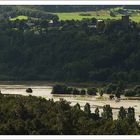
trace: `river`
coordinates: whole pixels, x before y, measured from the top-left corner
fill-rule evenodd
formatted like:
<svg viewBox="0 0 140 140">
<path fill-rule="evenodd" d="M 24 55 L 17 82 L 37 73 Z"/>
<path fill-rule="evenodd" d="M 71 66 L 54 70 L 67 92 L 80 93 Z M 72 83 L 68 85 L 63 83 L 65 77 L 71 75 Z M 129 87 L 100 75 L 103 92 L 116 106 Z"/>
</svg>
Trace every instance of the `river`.
<svg viewBox="0 0 140 140">
<path fill-rule="evenodd" d="M 130 106 L 135 108 L 135 112 L 136 116 L 135 116 L 137 121 L 139 120 L 140 110 L 140 101 L 138 100 L 122 100 L 119 102 L 112 101 L 108 99 L 102 100 L 98 99 L 98 97 L 97 96 L 83 95 L 53 95 L 51 94 L 52 88 L 52 86 L 44 85 L 45 84 L 41 85 L 33 84 L 34 85 L 28 84 L 13 84 L 15 85 L 7 84 L 1 84 L 0 87 L 2 94 L 18 94 L 27 96 L 30 95 L 38 96 L 43 97 L 47 99 L 52 98 L 56 101 L 60 100 L 60 98 L 62 98 L 72 103 L 70 104 L 72 105 L 76 105 L 74 104 L 79 103 L 82 109 L 83 109 L 84 105 L 88 102 L 91 106 L 91 111 L 94 112 L 95 108 L 98 107 L 100 111 L 101 114 L 102 110 L 102 106 L 109 104 L 113 109 L 113 118 L 116 119 L 118 114 L 119 107 L 124 106 L 122 107 L 127 108 Z M 33 89 L 33 93 L 26 93 L 26 89 L 29 88 L 29 87 Z"/>
</svg>

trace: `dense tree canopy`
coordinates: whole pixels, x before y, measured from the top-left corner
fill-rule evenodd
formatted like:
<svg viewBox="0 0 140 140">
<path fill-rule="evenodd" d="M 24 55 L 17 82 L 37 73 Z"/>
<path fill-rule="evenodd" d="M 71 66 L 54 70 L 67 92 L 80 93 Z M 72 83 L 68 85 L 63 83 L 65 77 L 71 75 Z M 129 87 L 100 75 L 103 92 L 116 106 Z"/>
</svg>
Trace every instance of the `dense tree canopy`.
<svg viewBox="0 0 140 140">
<path fill-rule="evenodd" d="M 73 134 L 77 135 L 92 134 L 96 135 L 107 134 L 115 134 L 113 135 L 122 134 L 140 134 L 140 128 L 135 119 L 135 115 L 134 108 L 129 108 L 124 111 L 124 109 L 120 108 L 119 116 L 117 120 L 112 120 L 112 109 L 108 106 L 104 106 L 103 111 L 104 115 L 100 116 L 99 109 L 97 108 L 95 109 L 95 113 L 92 113 L 90 109 L 90 105 L 87 103 L 84 108 L 84 111 L 80 109 L 79 103 L 72 107 L 69 102 L 62 99 L 59 101 L 55 102 L 51 99 L 47 100 L 43 98 L 39 97 L 29 96 L 13 95 L 0 95 L 0 134 L 3 135 L 23 135 L 27 134 L 34 135 L 49 135 L 60 134 L 65 135 L 69 134 L 69 135 Z"/>
<path fill-rule="evenodd" d="M 140 78 L 139 77 L 139 28 L 137 27 L 126 30 L 121 27 L 118 27 L 118 22 L 111 21 L 106 28 L 106 32 L 100 34 L 95 30 L 90 28 L 86 25 L 82 25 L 84 21 L 64 21 L 59 23 L 60 25 L 56 25 L 57 28 L 53 27 L 50 31 L 50 27 L 46 26 L 45 32 L 39 29 L 39 32 L 29 30 L 26 26 L 23 26 L 24 21 L 17 25 L 17 21 L 7 21 L 7 20 L 0 23 L 0 62 L 0 80 L 39 80 L 76 81 L 116 81 L 121 80 L 131 82 L 138 82 Z M 39 23 L 35 23 L 35 29 L 40 28 L 43 26 Z M 91 25 L 90 20 L 85 21 Z M 61 30 L 57 29 L 61 26 Z"/>
<path fill-rule="evenodd" d="M 9 15 L 5 16 L 5 18 L 1 20 L 0 25 L 0 80 L 35 80 L 68 81 L 81 82 L 92 81 L 111 81 L 111 82 L 120 80 L 128 82 L 139 82 L 140 72 L 139 61 L 140 51 L 139 47 L 140 43 L 140 38 L 139 33 L 140 29 L 140 25 L 135 23 L 131 22 L 127 28 L 124 26 L 121 20 L 107 20 L 98 24 L 96 18 L 88 19 L 84 19 L 80 21 L 76 20 L 70 20 L 60 21 L 56 15 L 39 13 L 35 10 L 34 12 L 27 12 L 30 9 L 26 8 L 28 17 L 29 17 L 27 21 L 23 20 L 15 20 L 13 21 L 9 20 Z M 8 6 L 5 10 L 0 9 L 4 11 L 11 11 Z M 53 23 L 49 22 L 53 19 Z M 20 11 L 25 12 L 25 9 Z M 16 7 L 10 7 L 14 9 Z"/>
</svg>

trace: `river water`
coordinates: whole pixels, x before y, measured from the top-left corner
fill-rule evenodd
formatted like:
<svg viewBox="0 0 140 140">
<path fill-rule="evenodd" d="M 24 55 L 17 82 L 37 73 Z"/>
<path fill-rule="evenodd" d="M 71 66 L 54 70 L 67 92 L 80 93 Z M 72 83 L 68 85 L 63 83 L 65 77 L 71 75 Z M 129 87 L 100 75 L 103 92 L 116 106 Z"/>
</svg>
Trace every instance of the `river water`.
<svg viewBox="0 0 140 140">
<path fill-rule="evenodd" d="M 102 106 L 109 104 L 113 109 L 113 118 L 116 119 L 118 114 L 119 107 L 123 106 L 124 108 L 128 108 L 130 106 L 135 108 L 136 119 L 139 120 L 140 110 L 140 101 L 138 100 L 121 100 L 120 102 L 110 101 L 109 99 L 103 100 L 99 100 L 97 96 L 83 95 L 53 95 L 51 94 L 52 88 L 52 86 L 42 85 L 32 85 L 16 84 L 12 85 L 8 84 L 2 84 L 0 85 L 0 89 L 3 95 L 4 94 L 18 94 L 27 96 L 30 95 L 38 96 L 43 97 L 47 99 L 52 98 L 56 101 L 60 100 L 60 98 L 62 98 L 72 103 L 70 104 L 72 105 L 76 105 L 74 104 L 79 103 L 82 109 L 86 103 L 89 103 L 91 106 L 91 111 L 94 112 L 95 108 L 98 107 L 100 111 L 101 114 L 102 110 Z M 26 89 L 28 88 L 32 88 L 33 89 L 33 93 L 26 93 Z"/>
</svg>

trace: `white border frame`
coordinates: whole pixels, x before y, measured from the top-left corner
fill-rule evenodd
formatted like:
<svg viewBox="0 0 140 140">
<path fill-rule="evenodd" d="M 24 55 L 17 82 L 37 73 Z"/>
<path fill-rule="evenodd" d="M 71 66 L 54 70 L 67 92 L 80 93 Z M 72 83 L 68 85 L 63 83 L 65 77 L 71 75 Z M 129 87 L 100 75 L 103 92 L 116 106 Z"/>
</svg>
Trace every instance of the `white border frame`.
<svg viewBox="0 0 140 140">
<path fill-rule="evenodd" d="M 4 0 L 6 1 L 0 0 L 0 5 L 140 5 L 140 0 L 132 0 L 134 1 L 128 0 L 112 0 L 114 1 L 107 0 L 109 1 L 103 0 L 64 0 L 58 1 L 60 0 Z"/>
<path fill-rule="evenodd" d="M 140 138 L 140 136 L 138 135 L 2 135 L 1 137 L 0 135 L 0 139 L 5 140 L 5 139 L 8 140 L 26 140 L 26 139 L 30 140 L 34 139 L 32 140 L 40 140 L 40 139 L 44 140 L 48 139 L 46 140 L 94 140 L 92 139 L 97 140 L 139 140 Z"/>
</svg>

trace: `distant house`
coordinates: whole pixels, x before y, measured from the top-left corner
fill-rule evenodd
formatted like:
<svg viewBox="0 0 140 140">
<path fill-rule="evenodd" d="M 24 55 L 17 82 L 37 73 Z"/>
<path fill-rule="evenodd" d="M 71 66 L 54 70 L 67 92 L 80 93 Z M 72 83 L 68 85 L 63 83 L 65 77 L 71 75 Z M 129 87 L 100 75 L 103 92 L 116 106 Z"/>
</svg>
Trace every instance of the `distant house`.
<svg viewBox="0 0 140 140">
<path fill-rule="evenodd" d="M 50 20 L 48 23 L 48 25 L 49 27 L 60 26 L 60 22 L 58 21 Z"/>
<path fill-rule="evenodd" d="M 55 21 L 51 20 L 48 22 L 48 26 L 52 26 L 50 27 L 54 26 L 54 22 Z"/>
<path fill-rule="evenodd" d="M 97 28 L 100 26 L 105 24 L 105 21 L 103 20 L 97 20 L 97 23 L 96 24 Z"/>
<path fill-rule="evenodd" d="M 105 24 L 106 24 L 104 20 L 97 20 L 96 26 L 97 30 L 103 32 L 105 28 Z"/>
</svg>

